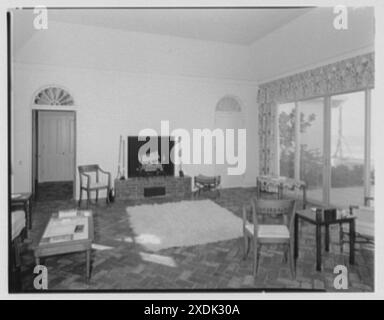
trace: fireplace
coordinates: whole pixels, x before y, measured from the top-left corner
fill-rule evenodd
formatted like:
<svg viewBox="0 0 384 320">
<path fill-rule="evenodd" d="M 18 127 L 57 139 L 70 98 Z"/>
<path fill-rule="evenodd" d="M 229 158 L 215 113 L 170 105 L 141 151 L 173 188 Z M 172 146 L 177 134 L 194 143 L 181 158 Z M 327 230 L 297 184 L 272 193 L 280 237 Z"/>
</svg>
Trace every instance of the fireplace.
<svg viewBox="0 0 384 320">
<path fill-rule="evenodd" d="M 128 155 L 128 162 L 127 166 L 128 170 L 128 178 L 137 177 L 166 176 L 174 176 L 174 163 L 172 158 L 171 160 L 171 151 L 174 145 L 174 141 L 170 136 L 152 137 L 145 137 L 141 139 L 137 136 L 128 136 L 128 149 L 127 147 Z"/>
</svg>

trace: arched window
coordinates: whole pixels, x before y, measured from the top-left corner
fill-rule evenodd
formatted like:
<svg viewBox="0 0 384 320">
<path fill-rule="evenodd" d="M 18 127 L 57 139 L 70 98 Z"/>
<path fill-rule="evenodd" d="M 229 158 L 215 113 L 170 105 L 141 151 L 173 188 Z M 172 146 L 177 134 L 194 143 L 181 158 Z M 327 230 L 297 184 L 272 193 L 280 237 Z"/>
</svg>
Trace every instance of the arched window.
<svg viewBox="0 0 384 320">
<path fill-rule="evenodd" d="M 39 105 L 72 106 L 74 105 L 74 100 L 72 96 L 65 90 L 61 88 L 52 86 L 50 86 L 43 89 L 37 93 L 34 99 L 34 104 Z"/>
<path fill-rule="evenodd" d="M 221 98 L 217 104 L 216 107 L 216 111 L 223 112 L 241 112 L 242 110 L 241 105 L 239 101 L 236 97 L 230 96 L 226 96 L 222 98 Z"/>
</svg>

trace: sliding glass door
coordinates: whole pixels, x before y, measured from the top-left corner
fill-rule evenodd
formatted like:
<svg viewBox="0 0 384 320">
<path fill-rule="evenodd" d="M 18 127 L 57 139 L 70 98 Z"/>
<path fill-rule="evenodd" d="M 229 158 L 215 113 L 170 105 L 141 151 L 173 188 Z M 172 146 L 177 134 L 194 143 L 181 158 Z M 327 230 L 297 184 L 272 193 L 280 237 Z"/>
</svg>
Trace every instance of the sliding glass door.
<svg viewBox="0 0 384 320">
<path fill-rule="evenodd" d="M 331 179 L 330 202 L 337 206 L 347 207 L 352 204 L 363 204 L 364 200 L 364 180 L 365 124 L 365 92 L 356 92 L 331 97 Z"/>
<path fill-rule="evenodd" d="M 374 182 L 373 149 L 371 141 L 371 90 L 362 91 L 278 105 L 279 151 L 279 160 L 280 175 L 302 180 L 306 182 L 308 191 L 308 199 L 317 202 L 343 207 L 366 204 L 373 194 Z"/>
<path fill-rule="evenodd" d="M 314 200 L 321 201 L 323 200 L 323 160 L 324 152 L 323 146 L 324 142 L 323 139 L 324 107 L 324 101 L 323 97 L 318 99 L 307 100 L 298 103 L 300 118 L 299 144 L 300 148 L 300 180 L 305 181 L 307 185 L 307 193 L 308 197 Z"/>
</svg>

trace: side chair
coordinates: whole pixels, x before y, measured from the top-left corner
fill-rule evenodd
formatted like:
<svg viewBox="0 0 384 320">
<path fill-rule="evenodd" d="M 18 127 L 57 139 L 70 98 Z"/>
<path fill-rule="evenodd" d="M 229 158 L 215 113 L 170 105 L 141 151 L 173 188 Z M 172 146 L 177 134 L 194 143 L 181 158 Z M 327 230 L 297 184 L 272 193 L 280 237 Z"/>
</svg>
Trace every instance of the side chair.
<svg viewBox="0 0 384 320">
<path fill-rule="evenodd" d="M 252 198 L 249 205 L 243 205 L 243 225 L 244 247 L 244 259 L 246 259 L 249 253 L 251 247 L 253 247 L 254 262 L 253 263 L 253 274 L 255 278 L 257 276 L 261 247 L 265 245 L 281 245 L 284 249 L 284 260 L 286 263 L 288 257 L 292 277 L 295 278 L 294 247 L 294 218 L 296 210 L 296 200 L 264 200 Z"/>
</svg>

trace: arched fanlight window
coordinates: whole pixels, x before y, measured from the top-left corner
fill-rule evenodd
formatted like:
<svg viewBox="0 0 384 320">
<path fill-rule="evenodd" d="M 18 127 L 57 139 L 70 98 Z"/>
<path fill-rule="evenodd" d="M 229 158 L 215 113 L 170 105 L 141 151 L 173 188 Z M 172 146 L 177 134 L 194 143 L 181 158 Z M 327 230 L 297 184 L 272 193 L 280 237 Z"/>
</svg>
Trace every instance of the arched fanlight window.
<svg viewBox="0 0 384 320">
<path fill-rule="evenodd" d="M 52 86 L 45 88 L 42 90 L 35 96 L 34 100 L 34 104 L 39 105 L 52 105 L 69 106 L 73 106 L 74 104 L 74 100 L 72 96 L 65 90 L 61 88 Z"/>
<path fill-rule="evenodd" d="M 217 104 L 216 107 L 216 111 L 227 112 L 242 112 L 241 105 L 238 99 L 232 96 L 226 96 L 222 98 L 221 98 Z"/>
</svg>

